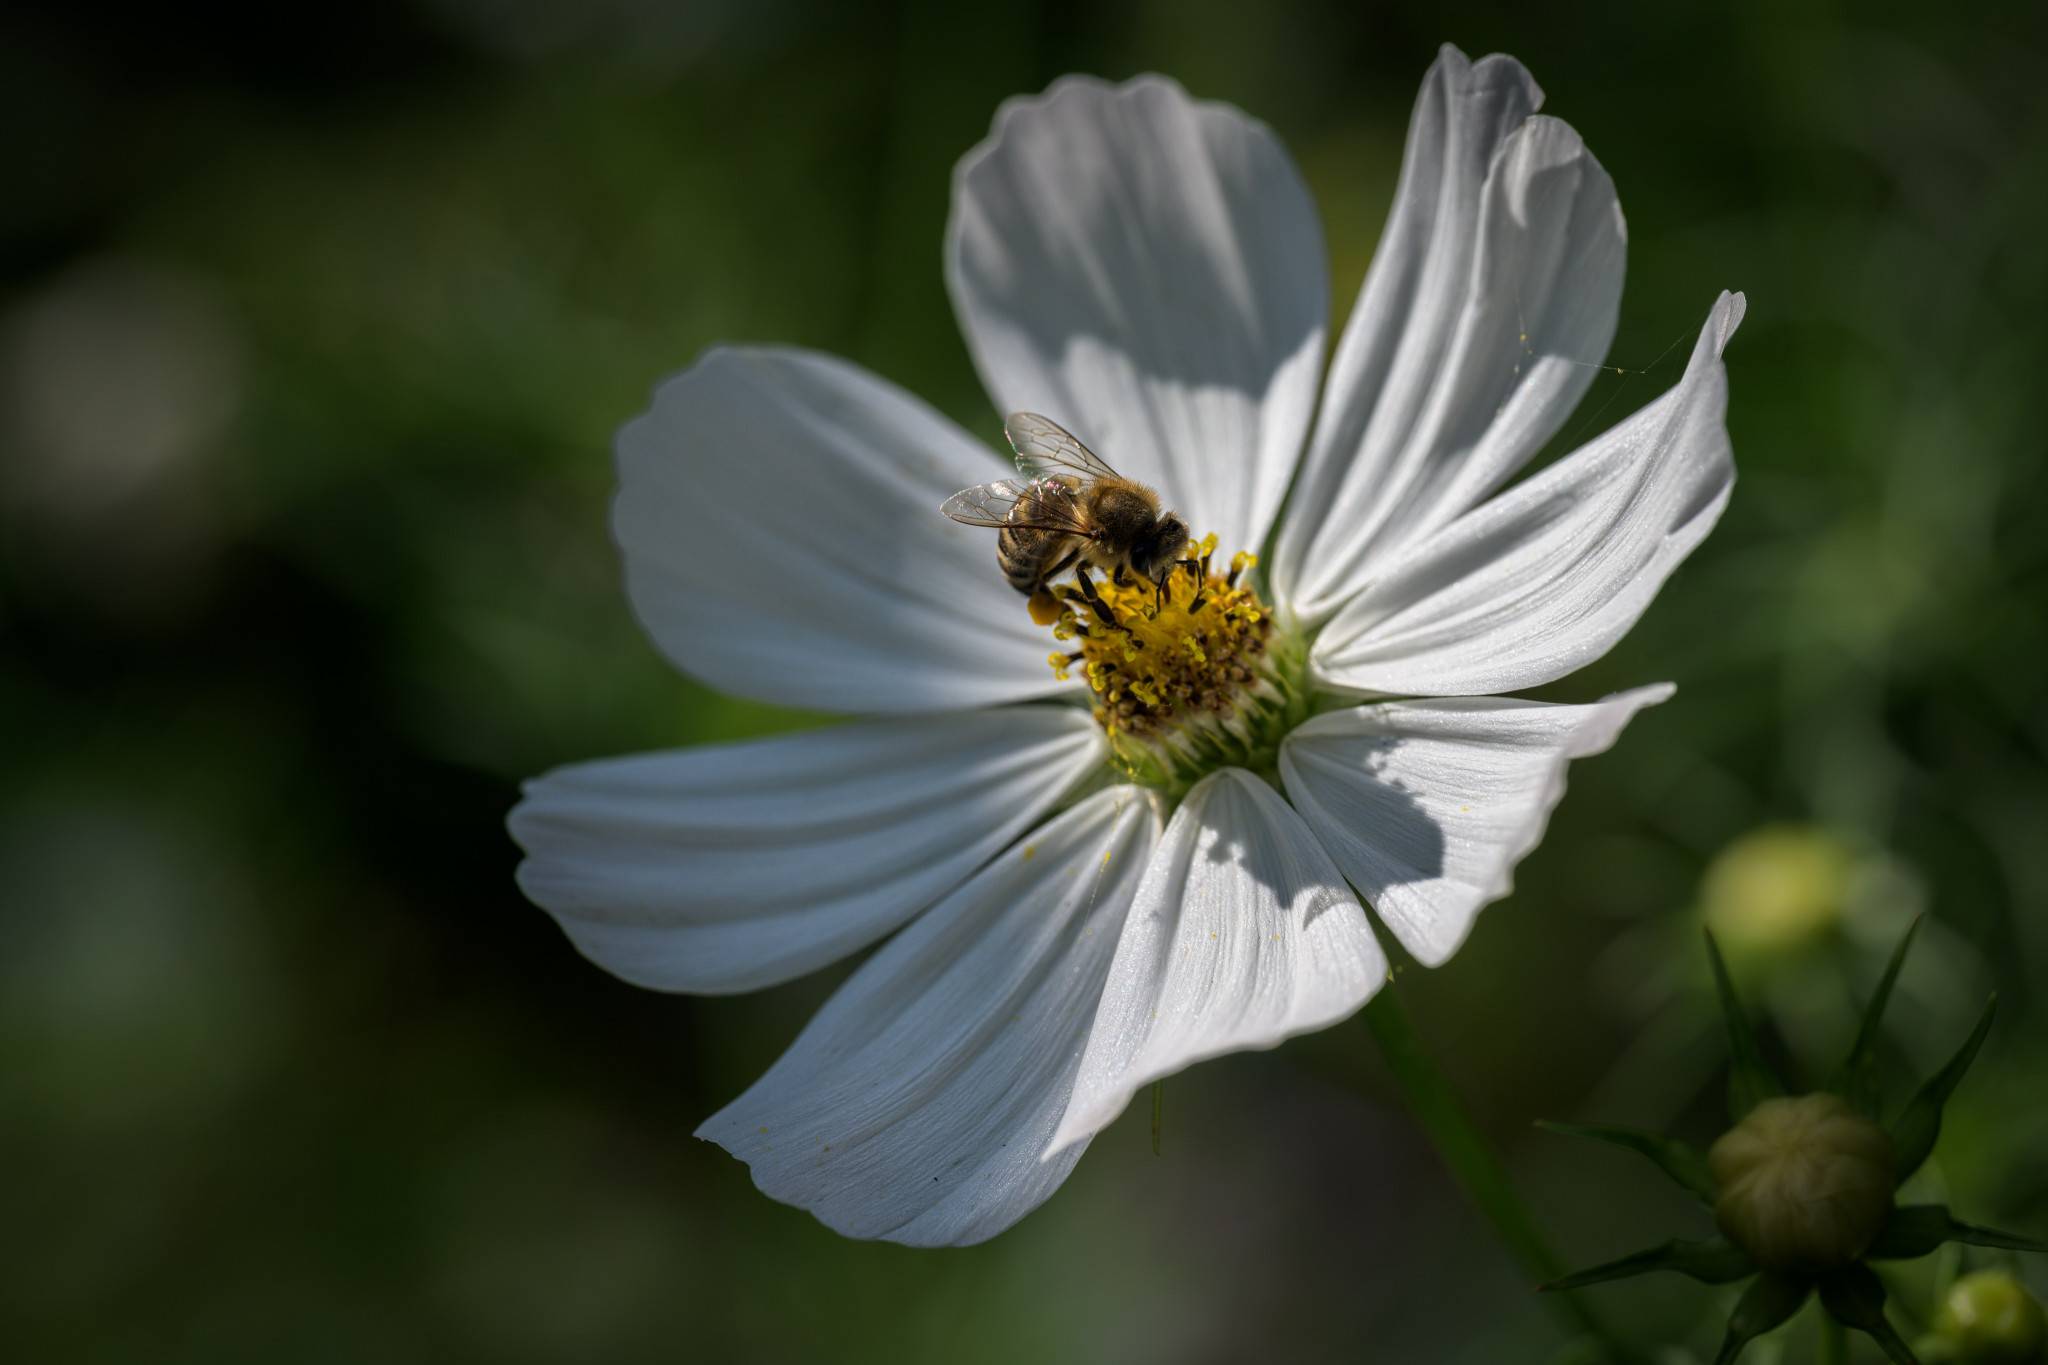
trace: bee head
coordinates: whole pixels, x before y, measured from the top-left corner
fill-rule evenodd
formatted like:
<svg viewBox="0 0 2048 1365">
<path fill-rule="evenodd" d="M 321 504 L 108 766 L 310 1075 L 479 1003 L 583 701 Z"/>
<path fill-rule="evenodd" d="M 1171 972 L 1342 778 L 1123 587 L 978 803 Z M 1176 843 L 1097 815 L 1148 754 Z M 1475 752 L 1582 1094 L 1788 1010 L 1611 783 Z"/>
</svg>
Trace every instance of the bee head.
<svg viewBox="0 0 2048 1365">
<path fill-rule="evenodd" d="M 1172 566 L 1180 557 L 1190 538 L 1186 525 L 1174 514 L 1169 512 L 1159 518 L 1149 534 L 1132 547 L 1130 554 L 1131 566 L 1138 574 L 1155 582 L 1163 580 L 1172 570 Z"/>
</svg>

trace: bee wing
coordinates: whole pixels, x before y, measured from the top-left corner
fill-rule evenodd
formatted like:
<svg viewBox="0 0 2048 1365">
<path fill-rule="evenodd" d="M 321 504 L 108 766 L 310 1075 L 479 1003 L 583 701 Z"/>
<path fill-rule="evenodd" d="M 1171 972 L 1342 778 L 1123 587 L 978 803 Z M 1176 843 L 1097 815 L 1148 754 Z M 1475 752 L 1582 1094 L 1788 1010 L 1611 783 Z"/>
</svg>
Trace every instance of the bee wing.
<svg viewBox="0 0 2048 1365">
<path fill-rule="evenodd" d="M 1096 530 L 1085 520 L 1064 487 L 1043 482 L 1019 480 L 1003 480 L 962 490 L 949 498 L 940 509 L 949 517 L 964 524 L 987 527 L 1035 529 L 1093 538 Z"/>
<path fill-rule="evenodd" d="M 1022 480 L 1003 480 L 965 489 L 947 498 L 941 509 L 946 516 L 969 525 L 999 528 L 1008 524 L 1009 514 L 1023 497 L 1027 496 L 1030 486 Z"/>
<path fill-rule="evenodd" d="M 1020 469 L 1042 478 L 1057 470 L 1080 475 L 1089 480 L 1121 477 L 1073 435 L 1049 419 L 1033 412 L 1011 413 L 1005 420 L 1005 431 L 1017 455 Z"/>
</svg>

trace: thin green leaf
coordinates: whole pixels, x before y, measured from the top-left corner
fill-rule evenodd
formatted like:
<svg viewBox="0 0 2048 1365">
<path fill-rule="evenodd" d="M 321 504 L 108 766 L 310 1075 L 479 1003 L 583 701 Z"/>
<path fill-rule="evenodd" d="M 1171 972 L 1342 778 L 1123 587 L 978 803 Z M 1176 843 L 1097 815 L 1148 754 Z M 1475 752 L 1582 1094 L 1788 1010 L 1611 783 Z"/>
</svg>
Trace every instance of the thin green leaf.
<svg viewBox="0 0 2048 1365">
<path fill-rule="evenodd" d="M 1747 1343 L 1755 1337 L 1780 1325 L 1791 1317 L 1805 1301 L 1813 1286 L 1807 1279 L 1765 1272 L 1744 1293 L 1733 1311 L 1715 1365 L 1731 1365 Z"/>
<path fill-rule="evenodd" d="M 1715 1185 L 1704 1154 L 1690 1144 L 1676 1138 L 1625 1127 L 1568 1124 L 1539 1119 L 1538 1126 L 1552 1132 L 1616 1145 L 1643 1155 L 1678 1185 L 1694 1194 L 1710 1208 L 1715 1202 Z"/>
<path fill-rule="evenodd" d="M 1731 1119 L 1738 1123 L 1761 1101 L 1783 1094 L 1783 1087 L 1765 1061 L 1742 1008 L 1711 930 L 1703 930 L 1720 1002 L 1725 1018 L 1730 1049 L 1729 1104 Z"/>
<path fill-rule="evenodd" d="M 1841 1097 L 1866 1117 L 1876 1120 L 1879 1116 L 1879 1100 L 1875 1063 L 1876 1048 L 1886 1007 L 1904 960 L 1923 919 L 1924 915 L 1915 917 L 1900 940 L 1865 1011 L 1859 1031 L 1850 1052 L 1826 1088 Z"/>
<path fill-rule="evenodd" d="M 1708 1284 L 1726 1284 L 1755 1272 L 1756 1266 L 1747 1254 L 1718 1235 L 1701 1242 L 1676 1240 L 1539 1286 L 1539 1292 L 1564 1291 L 1656 1271 L 1676 1271 Z"/>
<path fill-rule="evenodd" d="M 2048 1253 L 2048 1242 L 1953 1220 L 1946 1205 L 1915 1205 L 1895 1207 L 1862 1256 L 1867 1260 L 1913 1259 L 1932 1253 L 1940 1244 L 1951 1241 L 2006 1250 Z"/>
<path fill-rule="evenodd" d="M 1944 1107 L 1972 1063 L 1989 1030 L 1995 1013 L 1996 994 L 1989 998 L 1980 1019 L 1963 1046 L 1940 1072 L 1923 1084 L 1891 1127 L 1895 1156 L 1895 1185 L 1904 1183 L 1927 1160 L 1938 1138 Z"/>
<path fill-rule="evenodd" d="M 1895 1365 L 1919 1365 L 1918 1360 L 1884 1315 L 1885 1289 L 1874 1272 L 1859 1261 L 1821 1276 L 1818 1285 L 1823 1307 L 1840 1322 L 1869 1334 Z"/>
</svg>

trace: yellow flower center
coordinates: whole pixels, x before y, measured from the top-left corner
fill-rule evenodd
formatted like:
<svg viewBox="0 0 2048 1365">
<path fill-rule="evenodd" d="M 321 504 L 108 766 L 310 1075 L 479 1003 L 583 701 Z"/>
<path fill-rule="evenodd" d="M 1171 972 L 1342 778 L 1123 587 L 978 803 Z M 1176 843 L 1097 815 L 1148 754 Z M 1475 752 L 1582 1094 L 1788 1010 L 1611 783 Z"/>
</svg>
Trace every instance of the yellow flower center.
<svg viewBox="0 0 2048 1365">
<path fill-rule="evenodd" d="M 1178 565 L 1162 585 L 1130 576 L 1123 583 L 1082 573 L 1073 584 L 1049 588 L 1033 603 L 1035 618 L 1052 618 L 1046 596 L 1059 606 L 1053 634 L 1068 647 L 1049 655 L 1049 662 L 1061 680 L 1078 672 L 1094 693 L 1094 717 L 1110 735 L 1118 766 L 1133 779 L 1169 789 L 1183 789 L 1204 772 L 1225 764 L 1269 767 L 1280 737 L 1300 719 L 1284 660 L 1275 658 L 1273 617 L 1245 576 L 1258 557 L 1239 552 L 1222 573 L 1212 565 L 1217 539 L 1212 533 L 1196 547 L 1199 564 Z"/>
</svg>

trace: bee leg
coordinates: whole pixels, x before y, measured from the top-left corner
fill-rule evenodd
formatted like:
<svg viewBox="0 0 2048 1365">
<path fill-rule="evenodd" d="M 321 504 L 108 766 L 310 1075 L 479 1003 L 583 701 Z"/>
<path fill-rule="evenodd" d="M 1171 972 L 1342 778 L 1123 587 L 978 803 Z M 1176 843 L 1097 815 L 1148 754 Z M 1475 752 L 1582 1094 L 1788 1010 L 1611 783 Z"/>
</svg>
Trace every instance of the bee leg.
<svg viewBox="0 0 2048 1365">
<path fill-rule="evenodd" d="M 1119 562 L 1113 576 L 1113 581 L 1117 586 L 1128 588 L 1131 584 L 1124 564 Z"/>
<path fill-rule="evenodd" d="M 1113 630 L 1122 628 L 1120 623 L 1105 601 L 1101 598 L 1087 572 L 1087 567 L 1084 563 L 1076 568 L 1076 580 L 1083 596 L 1105 626 Z"/>
</svg>

